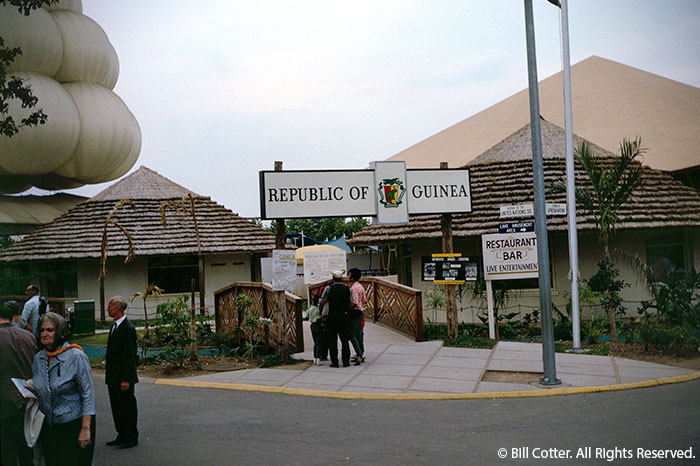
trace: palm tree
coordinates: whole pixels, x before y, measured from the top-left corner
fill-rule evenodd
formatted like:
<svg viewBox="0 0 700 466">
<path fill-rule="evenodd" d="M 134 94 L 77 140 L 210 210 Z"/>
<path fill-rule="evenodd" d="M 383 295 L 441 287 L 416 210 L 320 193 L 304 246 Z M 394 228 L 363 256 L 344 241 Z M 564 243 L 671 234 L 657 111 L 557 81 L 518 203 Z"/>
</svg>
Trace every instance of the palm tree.
<svg viewBox="0 0 700 466">
<path fill-rule="evenodd" d="M 149 296 L 158 297 L 162 296 L 163 290 L 157 286 L 153 283 L 151 283 L 142 291 L 135 294 L 131 296 L 130 301 L 133 301 L 137 297 L 141 297 L 143 301 L 145 322 L 144 339 L 148 337 L 149 330 L 148 317 L 146 302 Z"/>
<path fill-rule="evenodd" d="M 606 163 L 592 152 L 588 144 L 585 140 L 576 148 L 574 156 L 576 161 L 582 166 L 590 181 L 590 186 L 580 186 L 576 188 L 575 194 L 577 202 L 583 210 L 594 218 L 599 240 L 603 247 L 605 266 L 611 267 L 609 240 L 616 230 L 616 225 L 620 222 L 619 213 L 621 206 L 627 202 L 634 190 L 638 188 L 643 182 L 643 166 L 635 159 L 645 153 L 647 149 L 641 146 L 641 138 L 637 137 L 634 141 L 624 138 L 620 145 L 620 157 L 615 159 L 610 163 Z M 609 289 L 607 293 L 607 304 L 611 330 L 611 341 L 617 341 L 617 333 L 614 313 L 615 309 L 613 291 Z M 563 182 L 555 183 L 554 190 L 560 192 L 566 190 Z"/>
<path fill-rule="evenodd" d="M 104 221 L 101 246 L 101 254 L 100 258 L 101 262 L 98 278 L 100 289 L 100 318 L 101 322 L 105 322 L 105 307 L 104 284 L 104 278 L 107 273 L 106 265 L 109 245 L 107 231 L 109 225 L 115 226 L 125 235 L 128 246 L 128 253 L 123 263 L 129 263 L 135 256 L 135 250 L 132 236 L 129 231 L 113 219 L 118 209 L 124 205 L 129 205 L 136 211 L 135 203 L 129 199 L 122 199 L 117 202 Z"/>
<path fill-rule="evenodd" d="M 167 226 L 166 214 L 168 209 L 173 209 L 176 214 L 189 215 L 191 216 L 193 223 L 198 255 L 199 286 L 200 302 L 200 315 L 206 315 L 205 298 L 205 293 L 204 270 L 203 260 L 200 237 L 196 214 L 196 205 L 192 194 L 188 192 L 178 200 L 170 200 L 161 202 L 160 209 L 162 223 L 163 227 Z M 190 347 L 190 360 L 197 360 L 196 326 L 195 311 L 193 307 L 191 311 L 190 330 L 190 337 L 192 340 Z"/>
</svg>

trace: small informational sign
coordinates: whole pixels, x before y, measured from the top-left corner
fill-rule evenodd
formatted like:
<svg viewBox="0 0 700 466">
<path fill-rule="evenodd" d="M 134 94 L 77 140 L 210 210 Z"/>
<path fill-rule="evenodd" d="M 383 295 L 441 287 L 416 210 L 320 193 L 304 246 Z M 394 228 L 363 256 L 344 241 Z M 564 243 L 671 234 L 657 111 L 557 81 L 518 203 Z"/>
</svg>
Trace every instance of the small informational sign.
<svg viewBox="0 0 700 466">
<path fill-rule="evenodd" d="M 499 233 L 509 233 L 534 232 L 534 222 L 529 221 L 527 222 L 515 222 L 503 223 L 499 224 Z"/>
<path fill-rule="evenodd" d="M 304 281 L 307 285 L 321 282 L 332 278 L 332 271 L 340 271 L 345 275 L 347 266 L 345 251 L 337 250 L 339 251 L 330 251 L 310 252 L 304 253 Z"/>
<path fill-rule="evenodd" d="M 484 270 L 484 279 L 489 280 L 499 280 L 533 278 L 538 277 L 537 241 L 535 232 L 524 232 L 520 233 L 494 234 L 482 235 L 482 243 Z"/>
<path fill-rule="evenodd" d="M 272 283 L 273 276 L 272 271 L 272 261 L 273 261 L 271 257 L 264 257 L 260 259 L 262 281 L 268 283 Z"/>
<path fill-rule="evenodd" d="M 500 218 L 515 217 L 529 217 L 534 216 L 534 211 L 533 204 L 529 204 L 500 206 Z M 566 215 L 566 204 L 562 203 L 546 203 L 546 215 Z"/>
<path fill-rule="evenodd" d="M 468 257 L 463 257 L 458 253 L 452 254 L 436 254 L 422 257 L 422 281 L 431 281 L 435 284 L 451 284 L 456 285 L 465 283 L 465 281 L 476 281 L 478 273 L 478 263 Z"/>
<path fill-rule="evenodd" d="M 296 254 L 294 250 L 273 250 L 272 265 L 272 283 L 273 291 L 293 291 L 295 287 L 296 273 Z"/>
</svg>

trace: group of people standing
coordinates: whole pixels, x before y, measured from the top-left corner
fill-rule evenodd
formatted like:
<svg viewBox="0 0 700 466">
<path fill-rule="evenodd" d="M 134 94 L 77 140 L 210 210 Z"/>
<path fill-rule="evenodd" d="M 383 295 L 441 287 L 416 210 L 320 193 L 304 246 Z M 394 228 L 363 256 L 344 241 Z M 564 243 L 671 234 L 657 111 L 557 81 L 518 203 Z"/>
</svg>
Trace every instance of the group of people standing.
<svg viewBox="0 0 700 466">
<path fill-rule="evenodd" d="M 0 466 L 34 465 L 34 452 L 31 447 L 32 430 L 37 428 L 34 417 L 38 411 L 43 415 L 38 439 L 46 466 L 72 466 L 91 465 L 93 456 L 96 430 L 95 422 L 96 401 L 89 359 L 80 346 L 68 343 L 69 330 L 67 320 L 59 314 L 48 311 L 41 313 L 32 301 L 38 294 L 38 287 L 31 284 L 26 293 L 30 297 L 21 314 L 18 302 L 8 301 L 0 304 Z M 138 445 L 137 412 L 134 385 L 138 381 L 137 374 L 136 330 L 124 314 L 128 305 L 123 297 L 116 296 L 109 301 L 108 313 L 114 320 L 108 339 L 106 362 L 106 380 L 114 422 L 118 437 L 106 444 L 129 448 Z M 27 399 L 11 379 L 25 379 L 24 387 L 34 394 L 36 401 Z M 33 409 L 30 403 L 38 403 L 38 410 Z"/>
<path fill-rule="evenodd" d="M 359 281 L 361 277 L 361 270 L 354 268 L 348 271 L 350 286 L 344 285 L 342 272 L 338 271 L 332 273 L 333 283 L 325 287 L 316 299 L 317 303 L 306 311 L 311 323 L 311 329 L 314 342 L 314 364 L 318 365 L 330 355 L 330 367 L 340 367 L 340 361 L 345 368 L 351 364 L 358 365 L 365 361 L 364 340 L 364 314 L 367 304 L 366 294 L 364 288 Z M 341 345 L 341 361 L 338 357 L 338 339 Z M 355 352 L 355 356 L 351 359 L 350 344 Z"/>
</svg>

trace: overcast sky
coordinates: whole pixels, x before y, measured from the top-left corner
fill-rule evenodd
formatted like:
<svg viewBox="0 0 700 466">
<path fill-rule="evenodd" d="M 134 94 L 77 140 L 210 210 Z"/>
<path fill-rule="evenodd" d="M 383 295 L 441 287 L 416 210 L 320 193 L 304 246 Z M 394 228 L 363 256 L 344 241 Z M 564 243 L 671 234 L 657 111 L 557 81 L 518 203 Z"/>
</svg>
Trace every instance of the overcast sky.
<svg viewBox="0 0 700 466">
<path fill-rule="evenodd" d="M 258 171 L 272 169 L 275 160 L 283 160 L 285 169 L 365 168 L 372 160 L 382 160 L 527 87 L 527 72 L 523 4 L 522 0 L 486 1 L 401 1 L 209 0 L 205 2 L 174 0 L 83 0 L 84 13 L 102 26 L 120 58 L 120 74 L 115 90 L 135 115 L 141 127 L 143 142 L 140 158 L 132 170 L 144 165 L 246 217 L 259 216 Z M 700 3 L 696 0 L 569 0 L 572 64 L 595 54 L 700 88 Z M 561 71 L 559 10 L 544 0 L 534 0 L 539 79 Z M 71 192 L 91 197 L 110 184 L 87 186 Z"/>
</svg>

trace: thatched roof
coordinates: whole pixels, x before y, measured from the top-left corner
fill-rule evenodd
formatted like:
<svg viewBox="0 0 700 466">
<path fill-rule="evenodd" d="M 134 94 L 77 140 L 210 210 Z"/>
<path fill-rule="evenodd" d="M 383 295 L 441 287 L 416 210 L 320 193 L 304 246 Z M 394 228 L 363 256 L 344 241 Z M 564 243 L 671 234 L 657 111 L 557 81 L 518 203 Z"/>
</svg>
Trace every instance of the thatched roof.
<svg viewBox="0 0 700 466">
<path fill-rule="evenodd" d="M 528 124 L 469 163 L 473 211 L 467 214 L 453 214 L 452 219 L 453 237 L 466 237 L 498 232 L 498 223 L 533 220 L 532 216 L 500 218 L 500 206 L 534 203 L 530 125 Z M 673 227 L 700 227 L 700 193 L 684 185 L 665 172 L 645 167 L 643 185 L 633 193 L 629 201 L 620 210 L 620 224 L 616 227 L 621 230 L 627 229 Z M 440 239 L 442 235 L 440 215 L 411 216 L 408 224 L 370 226 L 357 233 L 348 242 L 353 245 L 377 244 L 432 239 Z M 541 121 L 545 184 L 547 188 L 546 201 L 552 203 L 566 203 L 565 193 L 552 194 L 549 189 L 553 183 L 565 180 L 564 129 L 545 121 Z M 548 216 L 547 221 L 549 231 L 567 231 L 567 216 Z M 579 230 L 595 230 L 593 220 L 577 207 L 577 225 Z M 611 164 L 615 155 L 591 143 L 592 151 L 603 158 L 603 163 Z M 581 167 L 576 164 L 576 185 L 581 186 L 588 184 L 588 179 Z M 574 144 L 578 144 L 582 139 L 575 135 Z"/>
<path fill-rule="evenodd" d="M 7 249 L 0 252 L 0 261 L 63 259 L 72 258 L 99 258 L 104 221 L 120 199 L 131 199 L 136 209 L 123 205 L 112 218 L 132 235 L 137 256 L 188 254 L 197 254 L 194 225 L 190 214 L 175 213 L 171 208 L 166 214 L 167 226 L 162 227 L 160 210 L 161 202 L 168 200 L 179 200 L 184 194 L 191 193 L 195 200 L 196 214 L 203 254 L 271 251 L 275 246 L 275 238 L 273 234 L 206 197 L 194 193 L 151 170 L 143 166 L 135 172 L 96 195 Z M 125 236 L 112 224 L 108 229 L 109 256 L 127 256 L 127 243 Z"/>
<path fill-rule="evenodd" d="M 649 150 L 644 163 L 652 168 L 669 171 L 678 171 L 700 166 L 700 89 L 604 58 L 592 56 L 572 66 L 571 70 L 572 78 L 573 131 L 588 140 L 593 141 L 610 151 L 617 151 L 619 142 L 623 137 L 634 138 L 639 135 Z M 451 167 L 463 166 L 529 122 L 529 105 L 528 90 L 524 89 L 486 109 L 427 138 L 389 158 L 389 160 L 405 160 L 409 168 L 435 168 L 444 160 Z M 562 72 L 539 81 L 540 113 L 545 119 L 563 127 L 564 121 Z"/>
</svg>

